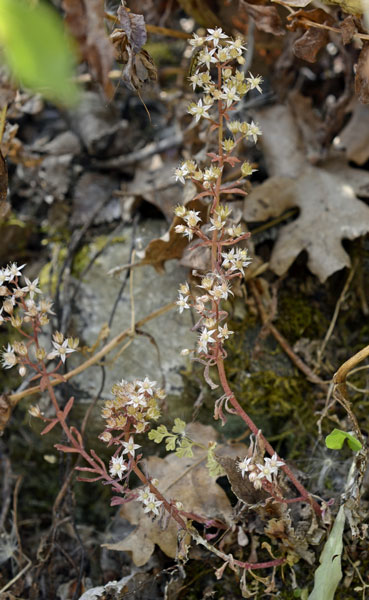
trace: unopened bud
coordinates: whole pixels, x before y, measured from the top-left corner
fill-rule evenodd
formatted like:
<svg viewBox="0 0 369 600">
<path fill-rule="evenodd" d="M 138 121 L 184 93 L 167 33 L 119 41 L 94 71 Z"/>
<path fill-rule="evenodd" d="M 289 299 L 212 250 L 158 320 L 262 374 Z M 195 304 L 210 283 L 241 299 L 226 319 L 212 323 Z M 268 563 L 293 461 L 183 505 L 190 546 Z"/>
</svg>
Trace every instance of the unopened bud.
<svg viewBox="0 0 369 600">
<path fill-rule="evenodd" d="M 26 367 L 23 365 L 21 365 L 18 370 L 20 376 L 23 377 L 26 375 L 27 371 Z"/>
<path fill-rule="evenodd" d="M 14 313 L 11 317 L 11 323 L 13 327 L 17 329 L 21 327 L 22 323 L 22 318 L 18 315 L 14 315 Z"/>
<path fill-rule="evenodd" d="M 64 336 L 61 332 L 57 331 L 53 334 L 53 338 L 56 343 L 61 344 L 62 344 L 64 340 Z"/>
<path fill-rule="evenodd" d="M 42 414 L 40 409 L 38 405 L 32 405 L 28 410 L 29 414 L 34 417 L 38 417 L 38 418 L 42 417 Z"/>
<path fill-rule="evenodd" d="M 42 347 L 40 347 L 36 349 L 36 357 L 38 361 L 43 361 L 46 357 L 46 352 L 44 348 Z"/>
<path fill-rule="evenodd" d="M 68 337 L 68 345 L 70 349 L 74 349 L 75 350 L 78 348 L 79 344 L 79 338 Z"/>
<path fill-rule="evenodd" d="M 14 351 L 18 354 L 22 356 L 27 356 L 28 352 L 26 345 L 22 342 L 15 341 L 13 345 L 14 349 Z"/>
<path fill-rule="evenodd" d="M 14 306 L 11 300 L 5 300 L 3 304 L 3 308 L 5 311 L 6 312 L 10 314 L 14 311 Z"/>
<path fill-rule="evenodd" d="M 41 326 L 44 326 L 48 324 L 49 323 L 49 319 L 46 314 L 47 313 L 42 313 L 39 317 L 39 321 Z"/>
<path fill-rule="evenodd" d="M 112 435 L 110 432 L 106 431 L 105 431 L 97 437 L 103 442 L 107 443 L 112 439 Z"/>
</svg>

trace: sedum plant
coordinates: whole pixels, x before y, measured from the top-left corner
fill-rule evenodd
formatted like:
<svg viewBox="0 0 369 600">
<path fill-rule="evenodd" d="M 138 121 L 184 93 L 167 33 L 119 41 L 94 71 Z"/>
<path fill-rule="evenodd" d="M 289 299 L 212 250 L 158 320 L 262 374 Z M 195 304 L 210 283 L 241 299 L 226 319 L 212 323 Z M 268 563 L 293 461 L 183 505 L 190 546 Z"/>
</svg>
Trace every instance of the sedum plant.
<svg viewBox="0 0 369 600">
<path fill-rule="evenodd" d="M 248 453 L 236 463 L 238 472 L 245 483 L 265 492 L 270 502 L 284 506 L 301 501 L 309 504 L 318 517 L 323 510 L 297 479 L 286 463 L 277 453 L 237 400 L 227 379 L 225 368 L 226 355 L 225 342 L 234 333 L 229 329 L 228 315 L 223 305 L 232 294 L 232 283 L 243 278 L 251 259 L 244 244 L 250 234 L 231 222 L 232 209 L 222 200 L 230 194 L 245 194 L 242 187 L 245 178 L 254 171 L 251 164 L 238 158 L 237 152 L 243 140 L 256 142 L 261 133 L 257 123 L 231 119 L 237 103 L 252 89 L 260 90 L 261 78 L 245 74 L 242 68 L 245 48 L 241 39 L 231 39 L 220 29 L 209 29 L 203 37 L 194 35 L 190 42 L 196 50 L 196 67 L 190 79 L 193 89 L 200 89 L 200 98 L 189 105 L 188 112 L 196 122 L 206 121 L 215 140 L 215 150 L 207 154 L 208 165 L 199 165 L 192 159 L 184 161 L 175 171 L 175 177 L 183 184 L 190 179 L 198 189 L 194 199 L 208 206 L 208 219 L 202 222 L 199 211 L 180 205 L 175 208 L 175 216 L 182 221 L 174 229 L 193 243 L 192 248 L 210 249 L 210 263 L 205 273 L 193 272 L 196 284 L 182 283 L 177 302 L 179 313 L 192 309 L 198 318 L 194 328 L 198 334 L 196 348 L 181 351 L 202 364 L 206 381 L 212 389 L 221 389 L 214 407 L 214 418 L 226 423 L 227 413 L 236 414 L 253 433 Z M 289 560 L 285 552 L 269 561 L 257 563 L 239 560 L 202 536 L 193 524 L 197 521 L 203 524 L 204 518 L 184 511 L 180 499 L 166 498 L 160 490 L 160 483 L 147 475 L 141 467 L 143 456 L 135 435 L 148 433 L 148 437 L 158 443 L 165 441 L 166 449 L 180 456 L 191 456 L 195 442 L 185 435 L 186 423 L 176 418 L 171 432 L 163 424 L 153 430 L 152 423 L 160 418 L 160 405 L 165 398 L 165 391 L 147 377 L 133 382 L 122 380 L 112 388 L 113 397 L 105 402 L 101 413 L 106 426 L 99 438 L 114 451 L 107 467 L 93 449 L 85 449 L 81 433 L 66 421 L 74 403 L 72 397 L 62 409 L 54 393 L 54 385 L 64 379 L 59 371 L 68 356 L 78 348 L 78 341 L 55 332 L 49 349 L 44 349 L 39 343 L 39 334 L 53 312 L 50 300 L 35 300 L 40 293 L 37 280 L 21 282 L 23 265 L 10 264 L 0 271 L 0 293 L 4 299 L 0 314 L 0 321 L 10 322 L 23 339 L 7 346 L 2 353 L 3 368 L 17 367 L 21 376 L 34 370 L 33 380 L 39 380 L 41 389 L 47 391 L 55 410 L 55 417 L 45 417 L 37 406 L 30 408 L 31 414 L 45 421 L 44 435 L 58 424 L 62 428 L 68 442 L 55 445 L 59 451 L 79 454 L 86 464 L 75 468 L 86 475 L 79 480 L 91 482 L 100 481 L 112 487 L 112 506 L 133 500 L 141 503 L 145 513 L 155 518 L 166 514 L 178 524 L 179 558 L 186 559 L 190 537 L 223 560 L 216 576 L 221 577 L 226 565 L 240 573 L 242 593 L 247 596 L 245 577 L 247 571 L 279 566 Z M 215 442 L 207 448 L 209 473 L 215 478 L 224 472 L 217 460 Z M 297 496 L 285 498 L 286 486 L 281 484 L 281 471 L 296 489 Z M 243 178 L 223 183 L 225 169 L 231 172 L 236 168 Z M 131 485 L 133 473 L 142 482 L 142 487 L 135 488 Z M 212 381 L 215 374 L 219 383 Z"/>
</svg>

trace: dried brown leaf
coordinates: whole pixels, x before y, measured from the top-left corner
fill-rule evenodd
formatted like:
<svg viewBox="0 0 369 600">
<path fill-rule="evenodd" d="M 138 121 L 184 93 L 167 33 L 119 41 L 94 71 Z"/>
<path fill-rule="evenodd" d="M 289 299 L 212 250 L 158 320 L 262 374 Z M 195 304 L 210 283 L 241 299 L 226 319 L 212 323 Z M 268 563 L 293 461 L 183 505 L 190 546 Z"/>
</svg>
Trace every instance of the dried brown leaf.
<svg viewBox="0 0 369 600">
<path fill-rule="evenodd" d="M 328 30 L 317 28 L 310 26 L 303 21 L 306 19 L 320 24 L 333 25 L 334 21 L 333 17 L 321 9 L 314 9 L 308 11 L 300 10 L 289 17 L 290 23 L 287 27 L 293 31 L 301 27 L 308 29 L 303 36 L 294 42 L 293 47 L 294 54 L 299 58 L 312 63 L 316 61 L 318 52 L 328 43 L 329 39 Z"/>
<path fill-rule="evenodd" d="M 157 71 L 153 60 L 147 51 L 142 48 L 147 39 L 147 35 L 145 23 L 143 15 L 133 13 L 127 10 L 124 6 L 120 6 L 117 13 L 121 27 L 114 29 L 110 37 L 114 45 L 116 57 L 117 61 L 123 64 L 122 79 L 130 90 L 137 91 L 146 80 L 155 80 L 157 77 Z"/>
<path fill-rule="evenodd" d="M 124 6 L 119 6 L 117 13 L 122 29 L 127 37 L 128 42 L 132 49 L 133 53 L 138 53 L 141 48 L 146 42 L 147 38 L 147 34 L 143 15 L 133 13 L 127 10 Z"/>
<path fill-rule="evenodd" d="M 340 29 L 341 31 L 343 44 L 345 45 L 351 42 L 353 37 L 356 32 L 357 34 L 357 29 L 355 19 L 352 15 L 348 15 L 340 24 Z"/>
<path fill-rule="evenodd" d="M 114 52 L 113 47 L 106 34 L 104 23 L 104 0 L 62 0 L 62 6 L 65 12 L 65 21 L 71 33 L 77 41 L 82 59 L 87 61 L 95 78 L 102 84 L 106 97 L 110 99 L 114 92 L 114 87 L 109 78 L 109 72 L 112 66 L 114 58 Z"/>
<path fill-rule="evenodd" d="M 342 244 L 342 239 L 354 239 L 369 231 L 369 207 L 356 197 L 369 197 L 369 176 L 366 171 L 350 168 L 345 160 L 334 158 L 327 160 L 318 167 L 307 164 L 305 151 L 301 141 L 296 121 L 289 107 L 279 105 L 255 113 L 255 118 L 260 122 L 263 133 L 263 144 L 265 157 L 269 173 L 273 175 L 260 186 L 251 192 L 245 201 L 244 217 L 246 221 L 262 221 L 279 215 L 289 208 L 297 206 L 301 212 L 296 220 L 282 227 L 272 252 L 270 268 L 280 275 L 286 272 L 299 253 L 305 250 L 308 255 L 308 267 L 323 282 L 332 274 L 346 266 L 350 266 L 350 259 Z M 272 128 L 268 130 L 268 123 L 273 123 Z"/>
<path fill-rule="evenodd" d="M 355 91 L 357 95 L 360 102 L 364 104 L 369 104 L 369 42 L 365 42 L 359 56 L 356 72 L 355 79 Z"/>
<path fill-rule="evenodd" d="M 324 30 L 315 28 L 311 28 L 304 33 L 302 37 L 295 41 L 293 45 L 293 50 L 296 57 L 311 63 L 316 62 L 318 52 L 324 47 L 325 47 L 329 40 L 328 32 Z"/>
<path fill-rule="evenodd" d="M 283 227 L 274 246 L 270 263 L 270 268 L 279 275 L 284 274 L 303 249 L 308 253 L 308 268 L 323 282 L 335 272 L 351 264 L 349 256 L 341 244 L 343 239 L 354 239 L 369 232 L 369 207 L 356 198 L 356 194 L 368 196 L 369 186 L 369 177 L 367 173 L 348 167 L 345 161 L 332 160 L 326 162 L 322 168 L 309 166 L 296 180 L 277 176 L 270 178 L 251 193 L 248 197 L 244 215 L 246 221 L 261 221 L 283 213 L 288 208 L 299 206 L 300 213 L 297 219 Z"/>
<path fill-rule="evenodd" d="M 220 456 L 216 452 L 217 460 L 225 471 L 233 492 L 237 497 L 239 499 L 248 504 L 254 505 L 260 502 L 264 502 L 268 498 L 269 494 L 262 489 L 257 491 L 246 475 L 244 478 L 237 466 L 238 461 L 233 458 Z"/>
<path fill-rule="evenodd" d="M 169 454 L 163 459 L 153 456 L 146 461 L 146 468 L 148 473 L 159 480 L 158 489 L 167 499 L 175 499 L 181 501 L 185 511 L 195 513 L 205 518 L 218 518 L 230 524 L 232 517 L 232 507 L 224 491 L 209 474 L 206 466 L 207 454 L 201 448 L 193 447 L 194 456 L 190 458 L 179 458 L 173 454 Z M 122 506 L 120 510 L 120 516 L 129 520 L 131 524 L 139 526 L 123 540 L 115 544 L 106 544 L 107 549 L 131 552 L 134 563 L 138 566 L 144 565 L 152 555 L 156 543 L 164 553 L 173 558 L 177 555 L 178 525 L 171 519 L 165 528 L 158 519 L 154 520 L 143 512 L 143 507 L 141 503 L 133 501 Z M 216 439 L 218 434 L 211 426 L 205 426 L 198 423 L 194 423 L 187 426 L 186 431 L 190 438 L 203 444 Z"/>
<path fill-rule="evenodd" d="M 285 35 L 285 31 L 282 25 L 282 22 L 276 7 L 249 3 L 244 0 L 241 0 L 240 7 L 242 9 L 250 16 L 254 19 L 256 28 L 265 32 L 280 36 Z"/>
<path fill-rule="evenodd" d="M 146 248 L 140 264 L 150 264 L 159 272 L 164 272 L 164 265 L 167 260 L 178 259 L 182 257 L 184 251 L 188 244 L 188 240 L 182 234 L 176 233 L 175 229 L 176 225 L 183 224 L 183 220 L 177 217 L 175 217 L 169 230 L 162 237 L 151 241 Z M 200 216 L 203 222 L 206 220 L 207 210 L 207 206 L 199 200 L 192 200 L 185 204 L 189 210 L 195 210 L 200 212 Z"/>
</svg>

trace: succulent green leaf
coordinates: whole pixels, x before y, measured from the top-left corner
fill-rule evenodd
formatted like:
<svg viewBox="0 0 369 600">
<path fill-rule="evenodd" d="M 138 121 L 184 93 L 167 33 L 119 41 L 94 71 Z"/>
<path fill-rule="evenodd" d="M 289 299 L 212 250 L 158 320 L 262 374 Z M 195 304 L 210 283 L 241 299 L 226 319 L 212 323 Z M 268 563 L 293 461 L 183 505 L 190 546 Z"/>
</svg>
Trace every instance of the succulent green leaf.
<svg viewBox="0 0 369 600">
<path fill-rule="evenodd" d="M 176 435 L 168 434 L 166 441 L 166 450 L 169 451 L 174 451 L 176 447 L 176 443 L 177 437 Z"/>
<path fill-rule="evenodd" d="M 357 451 L 361 449 L 362 445 L 359 440 L 358 440 L 352 435 L 344 431 L 335 428 L 325 439 L 326 446 L 331 449 L 341 449 L 344 443 L 345 439 L 346 439 L 349 446 L 353 451 Z"/>
<path fill-rule="evenodd" d="M 161 425 L 156 429 L 154 429 L 150 430 L 148 435 L 149 439 L 154 441 L 156 443 L 161 443 L 163 439 L 169 435 L 170 435 L 165 425 Z"/>
<path fill-rule="evenodd" d="M 208 450 L 206 467 L 208 468 L 209 474 L 211 477 L 216 478 L 220 477 L 226 474 L 223 468 L 217 461 L 214 452 L 216 446 L 216 442 L 214 444 L 210 446 Z"/>
<path fill-rule="evenodd" d="M 172 429 L 173 433 L 182 434 L 185 432 L 186 424 L 185 422 L 178 418 L 175 418 L 174 422 L 175 424 Z"/>
<path fill-rule="evenodd" d="M 192 448 L 193 442 L 187 438 L 183 438 L 180 443 L 175 453 L 177 456 L 181 458 L 186 457 L 190 458 L 193 457 L 193 453 Z"/>
<path fill-rule="evenodd" d="M 341 557 L 343 546 L 342 538 L 343 534 L 345 519 L 344 507 L 341 506 L 330 534 L 324 546 L 320 559 L 320 565 L 315 573 L 314 580 L 314 586 L 313 590 L 307 600 L 333 600 L 335 592 L 342 577 L 341 561 Z"/>
<path fill-rule="evenodd" d="M 71 41 L 67 35 L 61 18 L 56 11 L 42 2 L 32 3 L 25 0 L 0 0 L 0 44 L 3 48 L 5 58 L 14 75 L 24 86 L 28 87 L 53 101 L 68 105 L 74 104 L 78 98 L 78 87 L 72 80 L 76 60 Z"/>
</svg>

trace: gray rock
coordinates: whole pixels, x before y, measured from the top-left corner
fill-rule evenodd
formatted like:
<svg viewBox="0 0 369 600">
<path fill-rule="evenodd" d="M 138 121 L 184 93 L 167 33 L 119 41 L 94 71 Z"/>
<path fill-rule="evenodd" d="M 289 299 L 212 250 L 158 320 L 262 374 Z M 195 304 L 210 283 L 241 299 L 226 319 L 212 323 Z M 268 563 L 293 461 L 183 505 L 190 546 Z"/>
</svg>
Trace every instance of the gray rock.
<svg viewBox="0 0 369 600">
<path fill-rule="evenodd" d="M 189 311 L 185 311 L 181 315 L 174 309 L 147 323 L 141 330 L 153 337 L 136 334 L 125 351 L 114 359 L 121 347 L 117 348 L 106 357 L 106 381 L 103 396 L 107 397 L 113 384 L 123 378 L 129 380 L 142 379 L 146 376 L 157 381 L 170 393 L 179 393 L 182 388 L 182 380 L 179 370 L 188 360 L 180 356 L 181 349 L 194 347 L 196 340 L 196 334 L 190 331 L 192 321 Z M 124 244 L 113 245 L 97 260 L 84 279 L 77 299 L 78 315 L 75 319 L 75 329 L 84 344 L 91 346 L 95 343 L 103 325 L 108 322 L 116 297 L 117 298 L 126 270 L 117 279 L 107 275 L 108 271 L 116 266 L 129 263 L 129 255 L 131 228 L 126 228 L 127 240 Z M 133 270 L 134 322 L 136 322 L 161 307 L 177 299 L 179 284 L 186 280 L 188 270 L 179 266 L 177 261 L 166 262 L 166 271 L 164 275 L 158 274 L 151 266 L 137 267 Z M 124 292 L 119 301 L 111 330 L 110 339 L 131 326 L 131 309 L 128 281 Z M 73 381 L 90 394 L 95 395 L 101 384 L 101 367 L 95 366 L 78 376 Z M 166 228 L 165 222 L 151 220 L 141 226 L 137 234 L 136 244 L 146 245 L 147 241 L 161 236 Z M 75 362 L 75 354 L 69 365 Z M 121 346 L 128 342 L 128 337 Z"/>
</svg>

